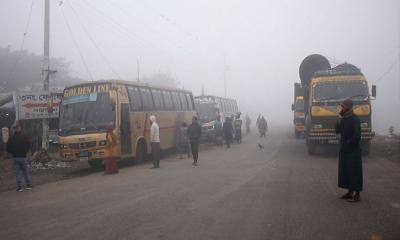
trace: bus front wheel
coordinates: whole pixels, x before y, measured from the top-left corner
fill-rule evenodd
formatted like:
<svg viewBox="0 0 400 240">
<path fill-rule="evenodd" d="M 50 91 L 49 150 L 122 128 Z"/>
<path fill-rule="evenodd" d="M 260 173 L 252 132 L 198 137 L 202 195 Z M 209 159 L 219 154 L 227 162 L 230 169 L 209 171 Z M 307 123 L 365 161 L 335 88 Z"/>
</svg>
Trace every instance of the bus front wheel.
<svg viewBox="0 0 400 240">
<path fill-rule="evenodd" d="M 92 160 L 88 161 L 89 164 L 92 169 L 97 170 L 101 170 L 103 166 L 102 164 L 103 160 L 101 159 L 95 159 L 97 160 Z"/>
</svg>

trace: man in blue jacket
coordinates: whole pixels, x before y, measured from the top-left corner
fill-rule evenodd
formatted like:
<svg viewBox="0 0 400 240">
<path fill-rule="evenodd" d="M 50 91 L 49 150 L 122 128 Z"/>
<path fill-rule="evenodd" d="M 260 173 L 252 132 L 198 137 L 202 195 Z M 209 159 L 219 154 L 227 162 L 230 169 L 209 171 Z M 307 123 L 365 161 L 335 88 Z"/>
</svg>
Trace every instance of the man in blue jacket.
<svg viewBox="0 0 400 240">
<path fill-rule="evenodd" d="M 9 138 L 7 145 L 7 152 L 11 154 L 14 160 L 14 164 L 16 179 L 17 188 L 16 191 L 23 192 L 22 185 L 22 177 L 24 178 L 26 185 L 26 189 L 31 189 L 33 188 L 31 179 L 28 168 L 28 164 L 26 156 L 30 148 L 30 143 L 27 138 L 27 137 L 22 134 L 22 130 L 21 126 L 17 123 L 17 124 L 13 126 L 13 132 L 14 132 L 13 136 Z"/>
</svg>

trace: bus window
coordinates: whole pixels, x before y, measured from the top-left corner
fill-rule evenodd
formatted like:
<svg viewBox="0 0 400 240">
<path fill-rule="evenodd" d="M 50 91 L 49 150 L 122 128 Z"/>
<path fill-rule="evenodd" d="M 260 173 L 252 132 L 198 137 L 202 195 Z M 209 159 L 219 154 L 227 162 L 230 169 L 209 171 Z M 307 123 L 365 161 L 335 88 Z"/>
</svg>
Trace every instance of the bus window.
<svg viewBox="0 0 400 240">
<path fill-rule="evenodd" d="M 142 108 L 142 103 L 140 95 L 140 92 L 138 87 L 134 87 L 130 86 L 128 88 L 129 99 L 131 108 L 131 111 L 140 111 Z"/>
<path fill-rule="evenodd" d="M 222 101 L 221 100 L 222 104 L 222 112 L 227 112 L 227 101 L 225 99 L 221 99 Z"/>
<path fill-rule="evenodd" d="M 180 92 L 182 93 L 179 93 L 179 95 L 182 105 L 182 110 L 186 111 L 187 109 L 188 111 L 188 104 L 184 93 Z"/>
<path fill-rule="evenodd" d="M 194 109 L 193 104 L 192 97 L 188 92 L 186 95 L 186 99 L 188 103 L 188 110 L 192 110 Z"/>
<path fill-rule="evenodd" d="M 171 92 L 172 98 L 174 103 L 175 109 L 176 110 L 180 111 L 182 109 L 181 102 L 180 102 L 178 94 L 175 92 Z"/>
<path fill-rule="evenodd" d="M 151 89 L 145 88 L 140 88 L 141 95 L 143 104 L 143 110 L 154 110 L 154 106 L 152 96 L 150 90 Z"/>
<path fill-rule="evenodd" d="M 155 109 L 158 110 L 162 110 L 166 109 L 164 107 L 163 99 L 162 98 L 161 91 L 156 89 L 152 89 L 151 92 L 152 90 L 153 101 L 154 99 Z"/>
<path fill-rule="evenodd" d="M 170 92 L 168 91 L 162 91 L 162 94 L 165 105 L 165 108 L 168 110 L 174 110 L 174 106 L 172 101 Z"/>
</svg>

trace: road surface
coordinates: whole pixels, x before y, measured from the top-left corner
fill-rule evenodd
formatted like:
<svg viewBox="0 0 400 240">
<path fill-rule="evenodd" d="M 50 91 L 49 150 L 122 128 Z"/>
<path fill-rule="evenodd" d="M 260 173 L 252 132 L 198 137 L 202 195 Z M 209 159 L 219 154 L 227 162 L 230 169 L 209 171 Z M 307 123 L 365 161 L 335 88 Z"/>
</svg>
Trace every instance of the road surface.
<svg viewBox="0 0 400 240">
<path fill-rule="evenodd" d="M 337 199 L 344 191 L 337 188 L 337 158 L 334 153 L 320 154 L 311 157 L 307 155 L 303 140 L 295 140 L 290 133 L 276 132 L 261 140 L 255 136 L 245 138 L 241 145 L 235 145 L 230 149 L 215 147 L 207 147 L 200 152 L 199 167 L 193 167 L 189 159 L 179 160 L 174 155 L 162 161 L 160 169 L 150 169 L 150 163 L 121 169 L 119 174 L 106 176 L 101 173 L 40 185 L 33 190 L 20 193 L 12 191 L 0 193 L 0 239 L 8 240 L 15 239 L 114 239 L 260 239 L 336 239 L 356 240 L 363 239 L 400 240 L 400 166 L 379 157 L 366 158 L 364 162 L 365 190 L 362 194 L 362 202 L 356 204 Z M 258 149 L 257 143 L 261 143 L 265 149 Z"/>
</svg>

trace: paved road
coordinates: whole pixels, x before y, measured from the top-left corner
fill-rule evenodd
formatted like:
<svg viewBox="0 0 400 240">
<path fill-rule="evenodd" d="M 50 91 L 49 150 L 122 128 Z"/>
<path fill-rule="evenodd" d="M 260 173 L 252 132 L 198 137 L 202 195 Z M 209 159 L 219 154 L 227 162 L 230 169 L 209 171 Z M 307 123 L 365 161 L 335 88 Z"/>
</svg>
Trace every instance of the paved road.
<svg viewBox="0 0 400 240">
<path fill-rule="evenodd" d="M 373 236 L 380 236 L 384 239 L 400 240 L 400 167 L 387 160 L 378 158 L 369 158 L 364 161 L 365 191 L 362 195 L 362 202 L 356 204 L 348 203 L 337 198 L 344 192 L 336 187 L 337 175 L 337 161 L 334 154 L 321 154 L 310 157 L 306 153 L 303 141 L 293 139 L 289 133 L 270 133 L 266 140 L 260 141 L 257 137 L 246 138 L 243 144 L 234 146 L 230 149 L 212 147 L 200 152 L 200 166 L 193 167 L 190 160 L 181 160 L 171 157 L 161 162 L 161 169 L 151 170 L 149 164 L 124 168 L 118 175 L 104 176 L 99 172 L 86 176 L 37 186 L 33 191 L 0 193 L 0 239 L 168 239 L 326 239 L 343 239 L 350 240 L 369 239 Z M 259 141 L 266 147 L 260 150 L 256 147 Z"/>
</svg>

